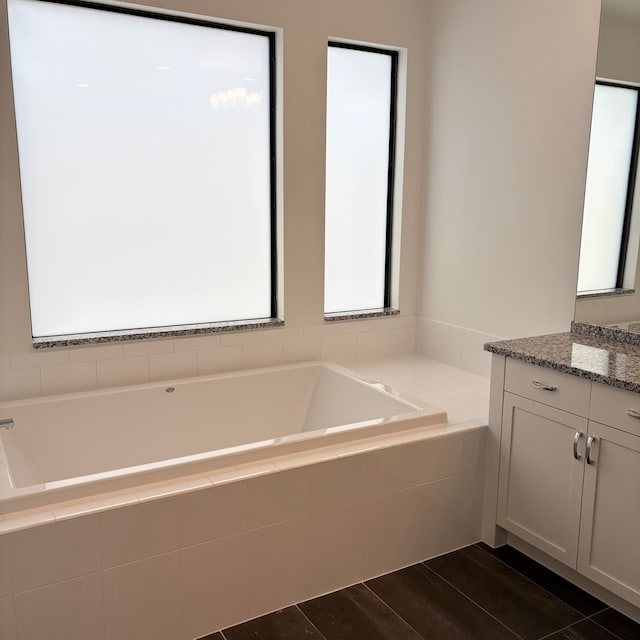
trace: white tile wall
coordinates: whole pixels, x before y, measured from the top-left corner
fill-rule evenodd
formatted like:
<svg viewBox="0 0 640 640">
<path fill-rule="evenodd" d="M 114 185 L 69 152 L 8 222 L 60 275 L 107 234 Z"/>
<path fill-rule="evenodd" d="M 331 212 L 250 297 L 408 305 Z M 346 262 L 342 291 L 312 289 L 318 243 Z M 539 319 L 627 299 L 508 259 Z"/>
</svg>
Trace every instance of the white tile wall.
<svg viewBox="0 0 640 640">
<path fill-rule="evenodd" d="M 428 442 L 419 443 L 416 448 L 417 462 L 417 475 L 419 483 L 426 483 L 449 476 L 461 474 L 464 468 L 464 435 L 456 435 L 448 437 L 438 438 Z"/>
<path fill-rule="evenodd" d="M 10 567 L 9 536 L 0 536 L 0 597 L 9 596 L 12 592 L 12 587 Z"/>
<path fill-rule="evenodd" d="M 237 482 L 192 492 L 183 495 L 178 498 L 178 505 L 180 546 L 186 547 L 211 540 L 228 536 L 246 530 L 248 526 L 248 497 L 247 486 L 245 482 Z"/>
<path fill-rule="evenodd" d="M 322 360 L 333 362 L 340 364 L 347 364 L 357 360 L 357 336 L 354 334 L 344 334 L 342 335 L 324 336 L 322 339 Z"/>
<path fill-rule="evenodd" d="M 227 371 L 231 371 L 240 369 L 242 365 L 242 346 L 234 346 L 222 347 L 215 349 L 208 349 L 198 350 L 198 374 L 202 375 L 220 373 Z"/>
<path fill-rule="evenodd" d="M 357 360 L 363 360 L 381 357 L 389 355 L 390 351 L 391 336 L 389 330 L 378 330 L 380 331 L 366 332 L 357 334 Z"/>
<path fill-rule="evenodd" d="M 95 390 L 97 387 L 97 366 L 95 361 L 89 362 L 41 367 L 41 375 L 42 391 L 44 395 L 48 395 L 79 391 L 84 391 Z"/>
<path fill-rule="evenodd" d="M 367 491 L 367 479 L 366 472 L 367 456 L 353 456 L 326 462 L 309 467 L 310 494 L 310 505 L 311 511 L 319 511 L 358 501 L 364 499 Z"/>
<path fill-rule="evenodd" d="M 309 587 L 312 592 L 318 594 L 326 593 L 361 580 L 366 573 L 368 559 L 364 544 L 369 534 L 365 514 L 365 502 L 358 502 L 318 512 L 310 516 L 309 545 L 313 552 L 309 557 Z"/>
<path fill-rule="evenodd" d="M 248 586 L 249 564 L 248 533 L 242 534 L 183 549 L 180 553 L 181 577 L 182 634 L 185 640 L 199 637 L 237 622 L 249 618 L 249 605 Z"/>
<path fill-rule="evenodd" d="M 402 355 L 414 352 L 417 340 L 416 316 L 392 316 L 381 318 L 278 328 L 243 332 L 181 337 L 172 339 L 150 339 L 138 342 L 32 351 L 28 353 L 5 354 L 0 356 L 0 401 L 28 398 L 46 394 L 55 394 L 209 374 L 288 363 L 322 359 L 348 365 L 360 361 L 392 355 Z"/>
<path fill-rule="evenodd" d="M 15 593 L 33 589 L 101 570 L 100 537 L 98 520 L 94 515 L 28 529 L 8 535 L 8 543 L 13 589 Z"/>
<path fill-rule="evenodd" d="M 146 356 L 139 356 L 135 357 L 127 357 L 119 359 L 113 359 L 101 361 L 97 361 L 97 383 L 99 388 L 116 387 L 116 386 L 145 383 L 149 381 L 149 358 Z"/>
<path fill-rule="evenodd" d="M 491 358 L 489 353 L 484 351 L 483 347 L 486 342 L 501 340 L 498 336 L 486 334 L 469 329 L 421 317 L 416 320 L 416 353 L 450 365 L 488 378 L 490 374 L 490 368 Z"/>
<path fill-rule="evenodd" d="M 408 328 L 397 328 L 391 329 L 390 354 L 404 355 L 413 353 L 415 351 L 416 331 L 414 327 L 410 327 Z"/>
<path fill-rule="evenodd" d="M 221 346 L 229 346 L 249 344 L 255 344 L 263 342 L 263 331 L 254 331 L 235 333 L 225 333 L 221 335 Z"/>
<path fill-rule="evenodd" d="M 17 594 L 14 599 L 14 613 L 18 639 L 53 638 L 75 639 L 88 638 L 100 640 L 105 639 L 105 629 L 103 612 L 102 577 L 100 573 L 95 573 L 58 583 L 42 588 Z"/>
<path fill-rule="evenodd" d="M 11 355 L 11 367 L 14 369 L 20 369 L 47 366 L 60 365 L 68 363 L 70 359 L 68 351 L 34 351 L 33 353 Z"/>
<path fill-rule="evenodd" d="M 14 606 L 12 596 L 7 596 L 5 597 L 0 597 L 0 637 L 4 640 L 17 640 L 14 616 Z"/>
<path fill-rule="evenodd" d="M 0 371 L 0 401 L 36 397 L 42 394 L 41 379 L 41 372 L 38 367 L 33 369 L 23 369 L 4 371 Z"/>
<path fill-rule="evenodd" d="M 149 377 L 150 381 L 156 381 L 184 377 L 189 377 L 197 375 L 198 366 L 197 361 L 197 352 L 194 350 L 169 353 L 157 354 L 149 355 Z"/>
<path fill-rule="evenodd" d="M 180 565 L 178 551 L 102 571 L 102 577 L 104 596 L 104 613 L 107 640 L 138 640 L 143 637 L 155 640 L 174 640 L 180 637 L 181 631 L 180 580 Z"/>
<path fill-rule="evenodd" d="M 455 428 L 453 434 L 280 471 L 276 465 L 265 465 L 263 475 L 0 536 L 0 601 L 5 636 L 12 639 L 14 617 L 19 640 L 35 637 L 192 639 L 261 614 L 410 564 L 479 539 L 483 468 L 475 468 L 481 462 L 485 429 Z M 193 479 L 185 481 L 185 486 L 202 486 Z M 64 611 L 64 619 L 55 619 L 55 611 Z M 61 635 L 46 635 L 44 629 L 53 629 Z M 10 573 L 1 570 L 7 557 Z"/>
<path fill-rule="evenodd" d="M 9 355 L 0 355 L 0 371 L 5 371 L 11 368 L 11 356 Z"/>
<path fill-rule="evenodd" d="M 265 342 L 251 344 L 242 344 L 242 368 L 249 369 L 280 364 L 283 362 L 283 346 L 281 341 Z"/>
<path fill-rule="evenodd" d="M 174 340 L 158 339 L 145 340 L 145 341 L 126 343 L 123 346 L 124 357 L 132 357 L 146 355 L 165 353 L 169 353 L 174 351 Z"/>
<path fill-rule="evenodd" d="M 307 466 L 302 468 L 286 471 L 249 480 L 248 489 L 249 528 L 255 528 L 307 514 L 309 510 L 309 497 L 310 493 L 309 470 Z"/>
<path fill-rule="evenodd" d="M 293 603 L 305 600 L 314 595 L 309 589 L 309 554 L 311 553 L 309 535 L 310 522 L 308 518 L 297 518 L 249 532 L 249 616 L 253 617 L 268 611 L 279 609 L 283 603 Z"/>
<path fill-rule="evenodd" d="M 301 338 L 286 340 L 283 343 L 283 360 L 288 363 L 318 360 L 322 358 L 322 338 L 318 337 L 312 338 Z"/>
<path fill-rule="evenodd" d="M 93 347 L 76 347 L 69 351 L 69 359 L 70 363 L 89 362 L 103 360 L 108 360 L 116 358 L 122 358 L 124 352 L 123 345 L 119 344 Z"/>
<path fill-rule="evenodd" d="M 394 447 L 373 452 L 365 456 L 365 477 L 367 481 L 365 492 L 367 496 L 375 496 L 398 491 L 416 484 L 416 446 L 402 446 Z"/>
<path fill-rule="evenodd" d="M 143 503 L 103 512 L 98 515 L 101 542 L 102 568 L 108 568 L 176 550 L 179 546 L 178 521 L 178 509 L 177 498 Z"/>
</svg>

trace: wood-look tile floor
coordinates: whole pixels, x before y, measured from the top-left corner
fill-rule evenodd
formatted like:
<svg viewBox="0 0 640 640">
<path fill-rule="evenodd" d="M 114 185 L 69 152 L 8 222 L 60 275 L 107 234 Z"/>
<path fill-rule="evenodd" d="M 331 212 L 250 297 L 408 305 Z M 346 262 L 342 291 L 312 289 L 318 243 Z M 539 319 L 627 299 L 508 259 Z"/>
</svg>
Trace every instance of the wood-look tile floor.
<svg viewBox="0 0 640 640">
<path fill-rule="evenodd" d="M 445 555 L 299 604 L 207 636 L 203 640 L 523 640 L 640 640 L 640 625 L 508 546 L 494 550 L 481 543 Z"/>
</svg>

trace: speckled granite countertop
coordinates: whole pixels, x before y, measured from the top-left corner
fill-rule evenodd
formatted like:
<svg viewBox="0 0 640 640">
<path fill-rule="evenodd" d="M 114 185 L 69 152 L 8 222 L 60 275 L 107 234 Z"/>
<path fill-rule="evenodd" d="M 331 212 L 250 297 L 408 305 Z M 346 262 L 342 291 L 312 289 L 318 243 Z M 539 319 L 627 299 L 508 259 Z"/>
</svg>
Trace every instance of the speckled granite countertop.
<svg viewBox="0 0 640 640">
<path fill-rule="evenodd" d="M 606 337 L 578 332 L 567 332 L 548 335 L 488 343 L 483 346 L 486 351 L 505 356 L 635 392 L 640 392 L 640 345 L 626 343 Z"/>
</svg>

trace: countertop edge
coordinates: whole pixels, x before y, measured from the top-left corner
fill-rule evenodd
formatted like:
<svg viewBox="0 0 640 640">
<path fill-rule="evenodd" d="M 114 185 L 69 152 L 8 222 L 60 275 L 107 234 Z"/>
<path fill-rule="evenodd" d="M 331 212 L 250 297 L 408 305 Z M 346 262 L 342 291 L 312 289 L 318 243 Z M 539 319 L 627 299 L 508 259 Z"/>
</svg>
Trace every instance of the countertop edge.
<svg viewBox="0 0 640 640">
<path fill-rule="evenodd" d="M 556 361 L 538 356 L 512 348 L 507 345 L 500 342 L 485 343 L 484 350 L 494 354 L 512 358 L 527 363 L 532 364 L 596 382 L 602 383 L 614 387 L 634 392 L 640 393 L 640 383 L 636 383 L 622 380 L 576 367 L 572 367 Z M 503 341 L 506 343 L 512 342 L 510 341 Z"/>
</svg>

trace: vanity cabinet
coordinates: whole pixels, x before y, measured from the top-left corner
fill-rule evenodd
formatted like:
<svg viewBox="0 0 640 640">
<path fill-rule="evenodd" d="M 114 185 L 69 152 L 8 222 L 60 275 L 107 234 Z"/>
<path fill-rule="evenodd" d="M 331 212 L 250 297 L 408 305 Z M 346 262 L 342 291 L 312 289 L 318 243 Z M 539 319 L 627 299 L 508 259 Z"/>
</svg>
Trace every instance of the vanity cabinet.
<svg viewBox="0 0 640 640">
<path fill-rule="evenodd" d="M 637 606 L 640 606 L 640 419 L 633 417 L 636 408 L 640 417 L 640 395 L 548 369 L 507 358 L 503 398 L 498 489 L 497 524 Z"/>
<path fill-rule="evenodd" d="M 586 464 L 585 469 L 577 569 L 581 574 L 640 607 L 640 437 L 594 422 L 589 422 L 589 436 L 595 439 L 590 458 L 593 464 Z"/>
</svg>

